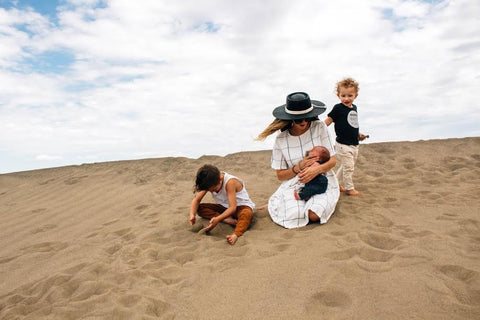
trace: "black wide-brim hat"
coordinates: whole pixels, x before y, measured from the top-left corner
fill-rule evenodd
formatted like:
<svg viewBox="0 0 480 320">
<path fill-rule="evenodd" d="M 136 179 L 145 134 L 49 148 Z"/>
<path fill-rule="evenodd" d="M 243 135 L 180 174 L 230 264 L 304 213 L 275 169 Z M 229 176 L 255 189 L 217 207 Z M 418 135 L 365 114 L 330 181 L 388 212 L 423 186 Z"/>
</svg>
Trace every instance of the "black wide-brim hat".
<svg viewBox="0 0 480 320">
<path fill-rule="evenodd" d="M 288 95 L 286 99 L 286 104 L 280 106 L 275 108 L 272 113 L 275 118 L 282 120 L 292 120 L 312 118 L 317 116 L 321 114 L 326 111 L 325 104 L 320 101 L 316 100 L 311 100 L 308 94 L 304 92 L 296 92 Z"/>
</svg>

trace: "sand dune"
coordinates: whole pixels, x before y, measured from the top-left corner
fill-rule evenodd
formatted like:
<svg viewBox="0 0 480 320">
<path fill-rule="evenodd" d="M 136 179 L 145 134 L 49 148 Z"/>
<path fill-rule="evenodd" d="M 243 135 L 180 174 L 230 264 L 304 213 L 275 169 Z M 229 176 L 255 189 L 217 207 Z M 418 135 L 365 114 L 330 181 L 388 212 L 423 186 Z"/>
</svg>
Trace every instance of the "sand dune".
<svg viewBox="0 0 480 320">
<path fill-rule="evenodd" d="M 326 225 L 311 225 L 297 230 L 286 230 L 274 224 L 265 211 L 258 211 L 253 225 L 235 246 L 229 246 L 224 237 L 232 231 L 232 226 L 221 224 L 208 235 L 197 233 L 207 221 L 201 219 L 193 228 L 187 224 L 194 174 L 202 164 L 211 163 L 228 172 L 242 177 L 256 205 L 264 204 L 279 184 L 270 165 L 270 151 L 244 152 L 221 157 L 205 156 L 199 159 L 166 158 L 91 164 L 0 175 L 0 319 L 369 319 L 480 319 L 480 137 L 471 138 L 370 144 L 362 145 L 355 177 L 356 187 L 364 195 L 355 198 L 342 195 L 334 215 Z"/>
</svg>

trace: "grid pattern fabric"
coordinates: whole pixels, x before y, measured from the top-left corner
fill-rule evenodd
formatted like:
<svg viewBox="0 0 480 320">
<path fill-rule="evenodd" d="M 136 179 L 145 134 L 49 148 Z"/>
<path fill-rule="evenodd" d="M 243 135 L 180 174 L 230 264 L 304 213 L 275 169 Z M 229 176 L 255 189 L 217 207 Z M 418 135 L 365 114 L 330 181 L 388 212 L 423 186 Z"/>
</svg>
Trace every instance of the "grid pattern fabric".
<svg viewBox="0 0 480 320">
<path fill-rule="evenodd" d="M 304 226 L 308 223 L 308 210 L 315 212 L 320 218 L 320 223 L 326 223 L 334 211 L 340 194 L 337 180 L 333 171 L 331 170 L 325 174 L 329 180 L 327 191 L 324 193 L 312 196 L 308 201 L 298 200 L 294 199 L 294 190 L 299 182 L 297 176 L 291 179 L 283 182 L 274 194 L 270 197 L 268 205 L 269 212 L 271 217 L 274 222 L 286 228 L 296 228 Z M 288 130 L 282 132 L 277 136 L 272 153 L 271 167 L 276 170 L 289 168 L 301 161 L 306 152 L 314 147 L 320 145 L 326 147 L 332 156 L 336 154 L 328 132 L 327 127 L 323 121 L 314 121 L 306 132 L 299 136 L 293 136 L 289 134 Z"/>
</svg>

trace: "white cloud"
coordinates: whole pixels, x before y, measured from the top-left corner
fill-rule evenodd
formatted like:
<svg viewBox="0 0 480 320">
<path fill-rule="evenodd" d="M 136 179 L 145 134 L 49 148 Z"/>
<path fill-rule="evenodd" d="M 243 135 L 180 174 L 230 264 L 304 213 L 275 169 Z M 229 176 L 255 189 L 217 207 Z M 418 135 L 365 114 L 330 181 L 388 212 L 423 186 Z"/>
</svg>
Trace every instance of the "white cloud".
<svg viewBox="0 0 480 320">
<path fill-rule="evenodd" d="M 31 10 L 0 9 L 0 116 L 4 124 L 0 130 L 1 172 L 39 167 L 33 160 L 40 154 L 52 154 L 60 157 L 42 162 L 45 166 L 134 158 L 144 155 L 197 157 L 203 154 L 225 154 L 244 150 L 269 149 L 272 141 L 254 142 L 253 138 L 272 120 L 271 109 L 283 103 L 288 93 L 301 90 L 331 106 L 338 101 L 333 92 L 336 81 L 348 75 L 360 81 L 359 111 L 362 130 L 371 134 L 370 142 L 443 138 L 480 134 L 476 124 L 480 119 L 475 93 L 480 84 L 480 37 L 478 19 L 480 4 L 469 0 L 432 2 L 390 0 L 386 1 L 281 1 L 203 1 L 141 1 L 114 0 L 106 2 L 69 0 L 59 7 L 56 23 Z M 59 71 L 43 72 L 24 59 L 47 52 L 73 54 L 73 64 Z"/>
<path fill-rule="evenodd" d="M 40 154 L 42 155 L 37 155 L 35 158 L 36 160 L 43 161 L 59 160 L 63 158 L 59 156 L 50 155 Z"/>
</svg>

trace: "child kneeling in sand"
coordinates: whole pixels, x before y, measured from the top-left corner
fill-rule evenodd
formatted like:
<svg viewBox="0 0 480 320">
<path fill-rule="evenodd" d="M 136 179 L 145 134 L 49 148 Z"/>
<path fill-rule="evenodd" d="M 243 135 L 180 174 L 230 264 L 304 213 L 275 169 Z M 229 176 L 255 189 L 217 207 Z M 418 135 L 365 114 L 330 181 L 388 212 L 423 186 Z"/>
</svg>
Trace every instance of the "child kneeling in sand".
<svg viewBox="0 0 480 320">
<path fill-rule="evenodd" d="M 299 191 L 295 190 L 294 195 L 296 200 L 303 200 L 307 201 L 310 197 L 316 194 L 320 194 L 325 192 L 328 185 L 328 181 L 327 177 L 323 174 L 319 174 L 319 175 L 299 189 Z M 330 158 L 330 152 L 325 147 L 321 146 L 314 146 L 311 150 L 306 152 L 306 156 L 314 156 L 318 158 L 317 162 L 321 164 L 327 162 Z"/>
<path fill-rule="evenodd" d="M 212 165 L 204 165 L 198 171 L 196 177 L 196 182 L 194 188 L 196 194 L 191 203 L 189 221 L 191 225 L 195 224 L 197 212 L 200 217 L 210 219 L 210 223 L 205 229 L 205 231 L 211 231 L 219 222 L 223 222 L 235 226 L 234 232 L 226 237 L 228 242 L 233 245 L 242 234 L 246 231 L 249 226 L 253 216 L 254 204 L 250 199 L 247 191 L 242 180 L 225 172 L 220 172 L 218 168 Z M 211 192 L 213 199 L 218 203 L 200 203 L 207 192 Z"/>
</svg>

